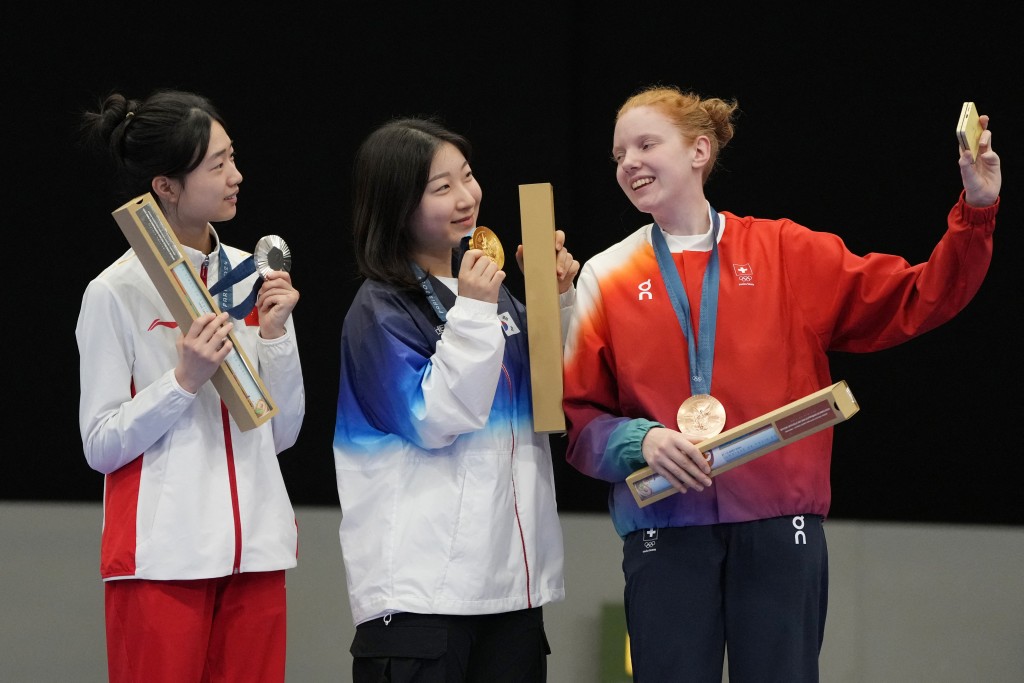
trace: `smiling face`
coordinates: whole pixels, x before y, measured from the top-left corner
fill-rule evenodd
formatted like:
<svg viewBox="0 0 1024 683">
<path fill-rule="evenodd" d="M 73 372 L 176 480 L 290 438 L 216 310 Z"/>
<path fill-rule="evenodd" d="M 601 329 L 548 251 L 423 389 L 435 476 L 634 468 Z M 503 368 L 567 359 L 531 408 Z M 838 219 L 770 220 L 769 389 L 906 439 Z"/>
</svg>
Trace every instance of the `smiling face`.
<svg viewBox="0 0 1024 683">
<path fill-rule="evenodd" d="M 232 142 L 222 125 L 214 120 L 211 125 L 209 142 L 205 154 L 199 164 L 181 179 L 164 176 L 158 176 L 153 179 L 152 186 L 160 200 L 167 218 L 179 239 L 185 245 L 208 252 L 210 246 L 209 223 L 231 220 L 236 215 L 239 187 L 243 177 L 236 167 Z"/>
<path fill-rule="evenodd" d="M 698 143 L 685 138 L 675 124 L 654 106 L 639 106 L 625 112 L 618 120 L 614 130 L 612 155 L 616 165 L 616 178 L 622 190 L 636 208 L 642 212 L 652 214 L 660 224 L 671 222 L 670 216 L 679 212 L 682 205 L 697 197 L 703 197 L 701 176 L 702 158 Z"/>
<path fill-rule="evenodd" d="M 413 258 L 423 269 L 436 275 L 451 276 L 451 251 L 459 246 L 461 239 L 472 231 L 476 225 L 482 194 L 482 190 L 463 154 L 453 144 L 445 142 L 437 150 L 432 161 L 426 186 L 419 204 L 412 216 L 410 227 L 413 239 Z"/>
<path fill-rule="evenodd" d="M 230 220 L 236 215 L 239 186 L 243 178 L 236 165 L 232 142 L 222 125 L 214 120 L 211 127 L 210 142 L 205 156 L 198 166 L 185 177 L 178 202 L 177 212 L 180 220 L 195 224 Z"/>
</svg>

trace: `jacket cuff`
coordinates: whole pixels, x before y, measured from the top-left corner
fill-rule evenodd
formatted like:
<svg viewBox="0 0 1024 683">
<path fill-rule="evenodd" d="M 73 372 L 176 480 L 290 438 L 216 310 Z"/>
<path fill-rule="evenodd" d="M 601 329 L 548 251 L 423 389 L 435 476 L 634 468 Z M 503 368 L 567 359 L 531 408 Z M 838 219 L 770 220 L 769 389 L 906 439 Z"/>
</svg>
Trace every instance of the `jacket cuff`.
<svg viewBox="0 0 1024 683">
<path fill-rule="evenodd" d="M 635 418 L 627 421 L 615 428 L 609 437 L 607 449 L 611 453 L 633 472 L 646 466 L 647 462 L 642 453 L 642 441 L 651 429 L 665 426 L 660 423 L 642 418 Z"/>
<path fill-rule="evenodd" d="M 986 225 L 993 223 L 997 214 L 1000 203 L 1000 197 L 997 196 L 996 200 L 992 205 L 985 207 L 974 207 L 967 203 L 966 198 L 966 192 L 962 189 L 958 204 L 963 222 L 971 226 Z"/>
</svg>

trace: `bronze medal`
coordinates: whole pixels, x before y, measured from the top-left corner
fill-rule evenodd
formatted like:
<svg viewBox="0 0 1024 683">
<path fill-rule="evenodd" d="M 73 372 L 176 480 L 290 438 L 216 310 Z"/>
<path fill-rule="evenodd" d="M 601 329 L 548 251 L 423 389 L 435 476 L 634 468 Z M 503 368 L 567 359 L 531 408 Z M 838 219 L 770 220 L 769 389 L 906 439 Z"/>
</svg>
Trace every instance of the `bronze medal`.
<svg viewBox="0 0 1024 683">
<path fill-rule="evenodd" d="M 274 235 L 268 235 L 259 240 L 253 252 L 253 256 L 257 272 L 264 277 L 271 271 L 275 270 L 282 271 L 290 271 L 292 261 L 290 249 L 281 237 Z"/>
<path fill-rule="evenodd" d="M 719 400 L 708 394 L 698 394 L 690 397 L 683 402 L 678 410 L 677 417 L 678 426 L 681 433 L 692 440 L 702 441 L 717 435 L 723 430 L 726 419 L 725 409 Z"/>
<path fill-rule="evenodd" d="M 472 234 L 470 241 L 471 248 L 482 250 L 485 254 L 495 262 L 500 269 L 504 264 L 504 252 L 500 241 L 494 232 L 488 228 L 483 226 L 478 226 Z"/>
</svg>

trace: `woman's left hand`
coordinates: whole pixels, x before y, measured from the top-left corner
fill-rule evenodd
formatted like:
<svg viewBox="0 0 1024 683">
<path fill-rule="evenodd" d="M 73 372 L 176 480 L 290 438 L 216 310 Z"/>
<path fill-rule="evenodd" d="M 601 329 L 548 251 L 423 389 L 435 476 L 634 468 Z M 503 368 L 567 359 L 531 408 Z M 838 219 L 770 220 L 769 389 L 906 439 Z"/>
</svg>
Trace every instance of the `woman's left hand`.
<svg viewBox="0 0 1024 683">
<path fill-rule="evenodd" d="M 563 294 L 571 288 L 575 277 L 580 269 L 580 264 L 564 246 L 565 234 L 563 230 L 555 230 L 555 249 L 556 271 L 559 294 Z M 520 269 L 524 273 L 523 245 L 519 244 L 515 256 Z"/>
<path fill-rule="evenodd" d="M 965 193 L 965 201 L 972 206 L 981 208 L 993 205 L 999 195 L 1001 187 L 1001 176 L 1000 159 L 992 148 L 992 134 L 988 127 L 990 118 L 986 115 L 981 115 L 978 121 L 983 130 L 979 141 L 978 159 L 973 159 L 970 150 L 961 148 L 959 162 Z"/>
<path fill-rule="evenodd" d="M 283 271 L 271 271 L 265 276 L 264 281 L 259 291 L 257 302 L 257 308 L 259 316 L 261 337 L 265 339 L 275 339 L 286 333 L 285 323 L 299 299 L 299 293 L 292 285 L 290 273 Z"/>
<path fill-rule="evenodd" d="M 580 264 L 564 246 L 565 238 L 564 232 L 556 229 L 555 236 L 556 262 L 556 271 L 558 278 L 558 283 L 559 293 L 563 294 L 571 288 L 575 277 L 580 269 Z"/>
</svg>

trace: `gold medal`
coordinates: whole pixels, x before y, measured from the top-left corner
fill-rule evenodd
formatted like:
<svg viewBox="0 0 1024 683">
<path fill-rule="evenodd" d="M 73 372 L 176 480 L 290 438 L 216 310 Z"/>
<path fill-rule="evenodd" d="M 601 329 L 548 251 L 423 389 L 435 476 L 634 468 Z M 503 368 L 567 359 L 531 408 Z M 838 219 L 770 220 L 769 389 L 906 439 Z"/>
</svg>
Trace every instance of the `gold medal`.
<svg viewBox="0 0 1024 683">
<path fill-rule="evenodd" d="M 290 271 L 292 260 L 290 249 L 281 237 L 274 235 L 267 235 L 259 240 L 253 252 L 253 256 L 257 272 L 264 277 L 272 270 L 285 271 Z"/>
<path fill-rule="evenodd" d="M 478 226 L 474 231 L 470 239 L 470 247 L 481 250 L 496 263 L 499 268 L 502 268 L 504 264 L 504 254 L 502 246 L 496 234 L 488 228 L 483 226 Z"/>
<path fill-rule="evenodd" d="M 698 394 L 690 397 L 681 404 L 677 414 L 677 421 L 680 432 L 688 438 L 702 441 L 717 435 L 723 430 L 726 419 L 725 409 L 719 400 L 708 394 Z"/>
</svg>

